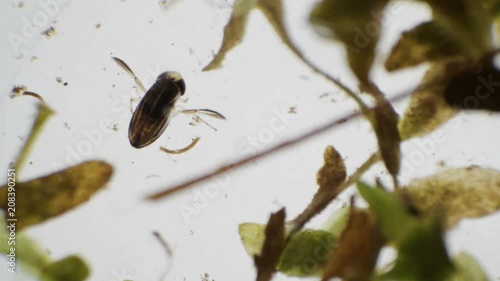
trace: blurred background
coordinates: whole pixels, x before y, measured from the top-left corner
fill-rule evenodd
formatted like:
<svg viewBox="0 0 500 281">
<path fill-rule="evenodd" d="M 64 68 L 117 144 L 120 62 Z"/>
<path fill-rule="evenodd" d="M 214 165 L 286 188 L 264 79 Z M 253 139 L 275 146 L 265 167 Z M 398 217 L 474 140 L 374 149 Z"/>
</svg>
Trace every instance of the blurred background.
<svg viewBox="0 0 500 281">
<path fill-rule="evenodd" d="M 283 44 L 263 15 L 256 10 L 250 14 L 243 43 L 228 54 L 220 70 L 201 72 L 220 47 L 224 27 L 231 14 L 233 1 L 213 0 L 141 1 L 136 0 L 88 1 L 57 0 L 17 1 L 8 0 L 0 2 L 0 173 L 6 171 L 24 143 L 35 117 L 37 100 L 30 97 L 11 98 L 13 88 L 20 87 L 38 93 L 56 113 L 46 125 L 18 179 L 23 182 L 87 160 L 100 159 L 114 165 L 115 173 L 107 187 L 82 206 L 64 215 L 26 230 L 25 234 L 34 239 L 56 260 L 71 254 L 81 255 L 93 269 L 89 281 L 159 280 L 166 271 L 168 280 L 199 280 L 208 274 L 210 280 L 253 280 L 255 275 L 252 259 L 245 253 L 238 234 L 238 224 L 245 222 L 265 223 L 270 213 L 286 206 L 287 218 L 292 218 L 305 208 L 316 190 L 315 175 L 322 162 L 323 149 L 332 144 L 343 156 L 350 175 L 376 148 L 376 138 L 365 120 L 352 120 L 335 129 L 279 153 L 160 201 L 152 203 L 144 200 L 146 196 L 237 159 L 247 156 L 356 110 L 356 106 L 346 95 L 310 70 Z M 475 164 L 493 168 L 500 168 L 500 155 L 491 152 L 500 143 L 499 116 L 478 113 L 461 113 L 444 126 L 444 141 L 430 146 L 430 150 L 422 149 L 423 138 L 405 143 L 401 180 L 403 184 L 414 178 L 432 174 L 445 168 L 466 166 Z M 142 96 L 133 79 L 112 60 L 111 55 L 124 59 L 148 89 L 161 71 L 172 70 L 180 72 L 185 79 L 187 90 L 180 105 L 189 108 L 210 108 L 227 116 L 227 121 L 205 118 L 217 131 L 203 124 L 195 124 L 191 116 L 179 116 L 173 119 L 163 136 L 150 146 L 139 150 L 129 146 L 128 127 L 131 116 L 130 99 Z M 321 68 L 356 90 L 357 86 L 346 63 L 340 46 L 318 36 L 307 21 L 314 2 L 284 1 L 286 22 L 293 39 L 308 58 Z M 462 221 L 457 228 L 447 234 L 447 243 L 453 253 L 464 250 L 475 256 L 493 279 L 500 278 L 499 258 L 500 214 L 480 219 Z M 387 54 L 401 32 L 430 17 L 429 9 L 399 1 L 383 19 L 384 32 L 379 47 L 382 54 Z M 383 55 L 371 74 L 382 90 L 390 96 L 411 91 L 425 72 L 426 65 L 389 75 L 383 69 Z M 333 212 L 345 205 L 353 191 L 349 190 L 306 226 L 319 229 Z M 1 255 L 0 280 L 33 280 L 21 267 L 15 276 L 6 271 L 5 258 Z M 173 150 L 189 144 L 195 136 L 202 139 L 189 153 L 169 155 L 159 150 L 160 145 Z M 157 230 L 171 246 L 174 255 L 169 259 L 152 232 Z M 378 164 L 363 178 L 372 183 L 377 176 L 387 180 L 384 168 Z M 425 157 L 417 160 L 406 157 L 419 149 Z M 395 104 L 401 115 L 407 102 Z M 275 280 L 295 280 L 278 274 Z"/>
</svg>

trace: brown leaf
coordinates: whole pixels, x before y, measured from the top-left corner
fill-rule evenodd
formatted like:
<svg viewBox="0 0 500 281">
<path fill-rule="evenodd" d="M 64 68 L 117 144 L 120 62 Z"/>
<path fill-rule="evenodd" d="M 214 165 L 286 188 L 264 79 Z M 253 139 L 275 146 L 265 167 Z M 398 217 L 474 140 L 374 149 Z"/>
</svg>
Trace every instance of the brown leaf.
<svg viewBox="0 0 500 281">
<path fill-rule="evenodd" d="M 488 110 L 498 112 L 500 112 L 500 71 L 495 67 L 492 56 L 487 56 L 476 67 L 460 73 L 451 79 L 444 92 L 444 98 L 448 104 L 456 108 L 471 110 Z"/>
<path fill-rule="evenodd" d="M 367 210 L 362 210 L 351 207 L 348 225 L 341 235 L 335 249 L 327 262 L 327 266 L 324 274 L 322 280 L 326 281 L 334 277 L 338 277 L 348 281 L 369 281 L 375 266 L 379 252 L 385 242 L 382 235 L 379 230 L 373 215 Z"/>
<path fill-rule="evenodd" d="M 454 116 L 458 111 L 448 104 L 444 98 L 444 93 L 450 77 L 465 69 L 469 64 L 462 60 L 450 60 L 432 64 L 427 71 L 418 88 L 412 95 L 408 106 L 398 126 L 402 141 L 415 137 L 421 136 L 431 132 L 436 129 Z"/>
<path fill-rule="evenodd" d="M 389 71 L 397 70 L 408 67 L 415 66 L 426 61 L 431 62 L 439 61 L 444 59 L 448 60 L 452 57 L 463 55 L 465 52 L 462 45 L 444 29 L 433 21 L 429 21 L 420 24 L 412 29 L 403 33 L 391 52 L 385 63 L 385 68 Z"/>
<path fill-rule="evenodd" d="M 294 230 L 302 228 L 308 220 L 323 210 L 341 191 L 339 188 L 346 179 L 346 169 L 341 155 L 331 146 L 327 146 L 324 152 L 324 164 L 318 171 L 316 177 L 317 183 L 319 187 L 313 198 L 305 210 L 293 220 Z"/>
<path fill-rule="evenodd" d="M 92 195 L 103 187 L 109 180 L 113 171 L 112 167 L 107 163 L 100 161 L 89 161 L 49 175 L 26 182 L 20 182 L 15 185 L 15 197 L 16 199 L 15 212 L 11 212 L 7 199 L 12 197 L 7 195 L 10 191 L 7 185 L 0 188 L 0 208 L 6 211 L 6 217 L 9 219 L 17 218 L 17 230 L 20 230 L 31 225 L 37 224 L 62 214 L 80 205 L 89 200 Z"/>
<path fill-rule="evenodd" d="M 425 216 L 429 216 L 444 211 L 446 218 L 445 224 L 449 228 L 455 226 L 460 219 L 465 218 L 481 217 L 496 212 L 500 210 L 500 172 L 496 170 L 482 168 L 475 166 L 470 166 L 472 167 L 452 169 L 445 172 L 424 178 L 413 180 L 408 186 L 407 190 L 411 198 L 412 202 L 420 211 Z"/>
<path fill-rule="evenodd" d="M 389 102 L 381 100 L 373 110 L 374 124 L 374 128 L 377 138 L 382 158 L 388 170 L 393 177 L 395 181 L 400 169 L 400 144 L 401 140 L 398 129 L 398 116 Z"/>
<path fill-rule="evenodd" d="M 240 44 L 244 35 L 246 25 L 249 12 L 251 11 L 255 4 L 255 0 L 236 0 L 231 17 L 229 21 L 226 25 L 224 29 L 224 33 L 223 40 L 222 44 L 219 50 L 215 56 L 209 64 L 203 68 L 203 71 L 207 71 L 216 69 L 221 67 L 221 64 L 225 57 L 228 52 L 235 47 Z"/>
<path fill-rule="evenodd" d="M 285 245 L 285 230 L 284 226 L 285 220 L 285 210 L 284 208 L 279 211 L 271 215 L 265 229 L 265 238 L 261 253 L 262 254 L 254 256 L 254 261 L 257 268 L 257 281 L 267 281 L 271 279 L 276 270 L 276 267 L 278 263 Z"/>
</svg>

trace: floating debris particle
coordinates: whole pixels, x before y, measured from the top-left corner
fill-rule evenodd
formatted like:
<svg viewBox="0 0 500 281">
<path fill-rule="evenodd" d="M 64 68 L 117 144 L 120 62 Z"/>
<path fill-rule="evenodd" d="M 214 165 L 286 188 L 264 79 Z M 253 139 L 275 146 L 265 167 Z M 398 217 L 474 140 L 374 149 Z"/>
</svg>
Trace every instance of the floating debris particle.
<svg viewBox="0 0 500 281">
<path fill-rule="evenodd" d="M 49 28 L 42 32 L 42 34 L 48 38 L 49 38 L 57 33 L 54 27 L 52 26 L 49 27 Z"/>
<path fill-rule="evenodd" d="M 27 90 L 27 87 L 23 85 L 19 85 L 21 86 L 14 86 L 11 91 L 11 98 L 13 98 L 13 97 L 21 95 L 23 92 Z"/>
</svg>

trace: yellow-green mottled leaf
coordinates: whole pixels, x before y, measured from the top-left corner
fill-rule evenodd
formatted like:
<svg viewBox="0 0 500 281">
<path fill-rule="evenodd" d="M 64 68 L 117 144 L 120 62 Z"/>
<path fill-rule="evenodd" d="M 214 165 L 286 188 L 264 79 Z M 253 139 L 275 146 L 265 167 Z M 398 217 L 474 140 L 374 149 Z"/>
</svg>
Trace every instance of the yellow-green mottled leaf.
<svg viewBox="0 0 500 281">
<path fill-rule="evenodd" d="M 346 280 L 369 281 L 376 264 L 380 250 L 386 241 L 381 234 L 373 215 L 369 210 L 358 210 L 351 206 L 348 225 L 341 235 L 334 251 L 328 261 L 322 280 L 327 281 L 334 277 L 338 277 Z"/>
<path fill-rule="evenodd" d="M 107 163 L 100 161 L 89 161 L 49 175 L 26 182 L 18 182 L 15 187 L 16 199 L 16 204 L 15 217 L 17 220 L 17 229 L 20 230 L 31 225 L 37 224 L 62 214 L 88 201 L 92 195 L 103 187 L 109 180 L 113 171 L 112 167 Z M 7 217 L 12 218 L 8 209 L 8 197 L 9 190 L 7 185 L 0 187 L 0 208 L 7 212 Z"/>
<path fill-rule="evenodd" d="M 373 113 L 374 123 L 374 128 L 376 135 L 382 158 L 387 169 L 394 179 L 395 183 L 397 183 L 396 179 L 400 168 L 400 144 L 401 140 L 398 128 L 398 122 L 399 118 L 397 114 L 390 103 L 386 101 L 380 101 L 374 109 Z"/>
<path fill-rule="evenodd" d="M 336 239 L 336 236 L 326 231 L 320 230 L 303 230 L 291 237 L 283 252 L 277 267 L 280 272 L 290 276 L 297 276 L 301 277 L 308 276 L 321 276 L 325 263 L 329 256 Z M 259 254 L 262 248 L 264 237 L 264 225 L 252 223 L 245 223 L 239 225 L 239 233 L 246 251 L 248 255 L 252 257 Z"/>
<path fill-rule="evenodd" d="M 408 186 L 407 190 L 411 197 L 413 204 L 421 211 L 423 215 L 432 215 L 438 212 L 444 211 L 446 226 L 450 228 L 454 226 L 461 218 L 471 218 L 484 216 L 496 212 L 500 210 L 500 171 L 472 166 L 473 167 L 452 169 L 429 177 L 413 180 Z"/>
<path fill-rule="evenodd" d="M 466 253 L 462 252 L 453 257 L 452 261 L 455 267 L 455 271 L 453 273 L 449 278 L 449 281 L 486 281 L 490 280 L 486 274 L 476 260 L 470 255 Z"/>
<path fill-rule="evenodd" d="M 325 35 L 330 38 L 338 40 L 344 44 L 347 54 L 347 58 L 351 68 L 356 75 L 360 82 L 369 85 L 369 73 L 375 57 L 375 48 L 378 42 L 382 27 L 381 22 L 381 14 L 383 10 L 388 2 L 387 0 L 323 0 L 315 6 L 310 15 L 310 21 L 317 27 L 320 34 Z"/>
<path fill-rule="evenodd" d="M 420 84 L 421 88 L 416 90 L 412 95 L 410 99 L 410 103 L 398 125 L 399 132 L 402 140 L 406 140 L 415 137 L 421 136 L 431 132 L 439 127 L 454 116 L 458 111 L 447 103 L 444 97 L 444 93 L 449 82 L 449 78 L 466 68 L 469 64 L 459 60 L 452 60 L 431 64 Z"/>
<path fill-rule="evenodd" d="M 453 266 L 448 256 L 443 239 L 443 230 L 441 218 L 434 216 L 422 219 L 419 219 L 417 223 L 412 227 L 411 231 L 406 232 L 401 238 L 397 246 L 398 255 L 394 265 L 388 272 L 379 276 L 374 280 L 381 280 L 394 281 L 392 280 L 438 281 L 447 280 L 446 278 L 453 270 Z"/>
<path fill-rule="evenodd" d="M 45 123 L 54 113 L 52 109 L 46 105 L 43 101 L 40 96 L 38 96 L 42 102 L 39 104 L 37 117 L 34 123 L 27 140 L 24 145 L 16 161 L 12 167 L 16 170 L 18 177 L 19 175 L 28 155 L 29 155 L 33 146 L 41 132 Z"/>
<path fill-rule="evenodd" d="M 90 272 L 88 267 L 84 261 L 80 257 L 76 256 L 70 256 L 55 262 L 46 267 L 43 271 L 41 281 L 83 281 L 88 277 Z"/>
<path fill-rule="evenodd" d="M 236 0 L 231 17 L 229 21 L 224 28 L 224 32 L 222 44 L 219 50 L 215 56 L 209 64 L 203 68 L 203 71 L 207 71 L 216 69 L 221 67 L 221 64 L 225 57 L 228 52 L 239 44 L 240 44 L 244 35 L 246 25 L 249 12 L 250 12 L 255 5 L 257 0 Z"/>
<path fill-rule="evenodd" d="M 472 57 L 478 58 L 489 51 L 492 45 L 490 33 L 491 19 L 488 12 L 481 2 L 476 0 L 424 0 L 432 8 L 434 20 L 440 25 L 452 36 L 458 39 Z"/>
<path fill-rule="evenodd" d="M 265 225 L 254 223 L 243 223 L 239 225 L 239 231 L 240 237 L 247 253 L 251 257 L 256 256 L 254 255 L 260 254 L 265 237 L 264 231 Z"/>
<path fill-rule="evenodd" d="M 389 71 L 398 70 L 407 67 L 415 66 L 424 62 L 432 62 L 450 58 L 451 57 L 459 56 L 465 54 L 464 46 L 439 25 L 433 21 L 429 21 L 420 24 L 412 29 L 403 33 L 400 39 L 393 48 L 385 63 L 385 68 Z"/>
</svg>

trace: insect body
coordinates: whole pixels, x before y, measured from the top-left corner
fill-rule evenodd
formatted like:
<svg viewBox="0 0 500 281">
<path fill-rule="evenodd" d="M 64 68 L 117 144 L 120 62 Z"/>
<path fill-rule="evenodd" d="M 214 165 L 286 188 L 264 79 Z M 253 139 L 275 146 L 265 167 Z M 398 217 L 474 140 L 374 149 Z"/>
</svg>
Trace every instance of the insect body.
<svg viewBox="0 0 500 281">
<path fill-rule="evenodd" d="M 153 86 L 148 90 L 143 98 L 140 102 L 132 117 L 129 128 L 129 139 L 132 146 L 136 148 L 141 148 L 147 146 L 160 137 L 165 130 L 169 123 L 177 101 L 185 92 L 185 83 L 179 73 L 175 72 L 164 72 L 158 76 Z"/>
<path fill-rule="evenodd" d="M 119 58 L 114 57 L 112 58 L 134 78 L 139 88 L 145 92 L 145 95 L 140 102 L 132 117 L 129 127 L 129 140 L 131 145 L 136 148 L 142 148 L 147 146 L 152 143 L 160 137 L 167 127 L 176 109 L 175 105 L 178 100 L 185 92 L 186 88 L 185 83 L 182 77 L 178 72 L 172 71 L 163 72 L 159 75 L 151 88 L 146 91 L 143 85 L 132 71 L 128 65 Z M 180 113 L 191 114 L 204 113 L 222 119 L 226 119 L 223 115 L 215 111 L 207 109 L 189 109 L 179 111 Z"/>
</svg>

